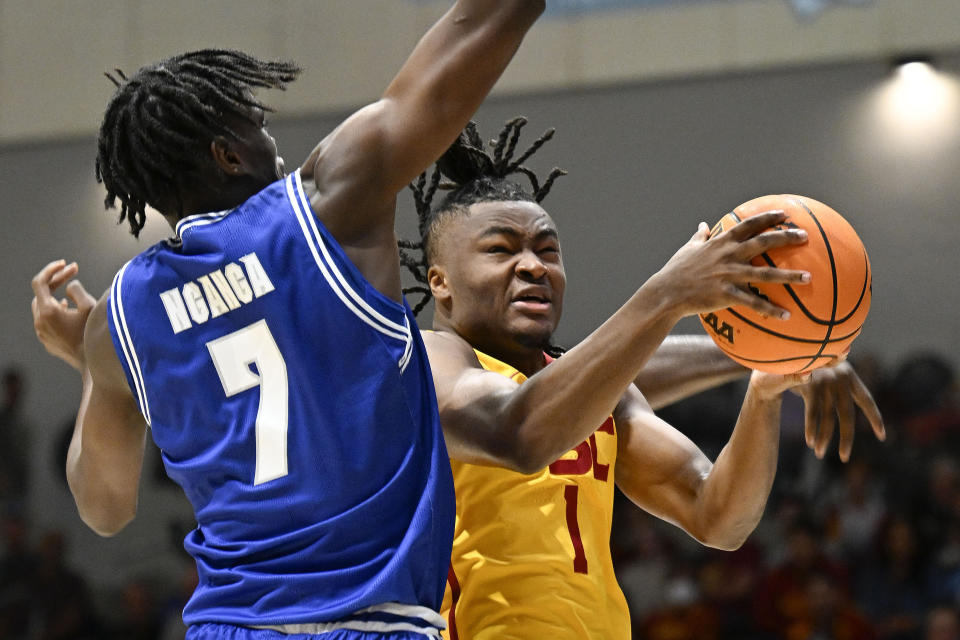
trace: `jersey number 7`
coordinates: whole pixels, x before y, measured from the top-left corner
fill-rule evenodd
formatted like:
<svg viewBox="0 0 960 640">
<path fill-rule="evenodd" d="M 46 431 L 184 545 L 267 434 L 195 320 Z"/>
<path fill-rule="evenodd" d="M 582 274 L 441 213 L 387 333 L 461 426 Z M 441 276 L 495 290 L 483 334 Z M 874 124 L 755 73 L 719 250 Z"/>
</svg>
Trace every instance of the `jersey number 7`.
<svg viewBox="0 0 960 640">
<path fill-rule="evenodd" d="M 227 398 L 257 386 L 261 388 L 255 424 L 256 458 L 254 485 L 258 485 L 287 475 L 288 387 L 287 369 L 283 358 L 265 320 L 261 320 L 206 344 Z M 256 371 L 251 369 L 251 364 L 255 365 Z"/>
</svg>

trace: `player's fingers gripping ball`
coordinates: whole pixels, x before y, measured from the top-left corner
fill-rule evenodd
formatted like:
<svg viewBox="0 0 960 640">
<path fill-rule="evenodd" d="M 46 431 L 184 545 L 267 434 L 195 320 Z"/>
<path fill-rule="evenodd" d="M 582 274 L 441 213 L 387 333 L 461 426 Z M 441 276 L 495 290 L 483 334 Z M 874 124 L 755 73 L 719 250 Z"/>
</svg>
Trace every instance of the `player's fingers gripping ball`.
<svg viewBox="0 0 960 640">
<path fill-rule="evenodd" d="M 751 264 L 794 270 L 806 270 L 812 275 L 810 284 L 750 283 L 751 290 L 791 313 L 789 320 L 765 317 L 747 307 L 737 306 L 701 315 L 700 319 L 707 332 L 724 352 L 736 361 L 750 368 L 773 373 L 786 374 L 808 371 L 834 362 L 846 353 L 854 339 L 859 335 L 871 303 L 871 268 L 865 248 L 851 225 L 833 209 L 811 198 L 794 195 L 768 195 L 748 201 L 723 217 L 711 230 L 711 237 L 754 215 L 771 210 L 783 210 L 788 218 L 776 228 L 797 227 L 808 231 L 807 244 L 773 249 L 754 258 Z"/>
</svg>

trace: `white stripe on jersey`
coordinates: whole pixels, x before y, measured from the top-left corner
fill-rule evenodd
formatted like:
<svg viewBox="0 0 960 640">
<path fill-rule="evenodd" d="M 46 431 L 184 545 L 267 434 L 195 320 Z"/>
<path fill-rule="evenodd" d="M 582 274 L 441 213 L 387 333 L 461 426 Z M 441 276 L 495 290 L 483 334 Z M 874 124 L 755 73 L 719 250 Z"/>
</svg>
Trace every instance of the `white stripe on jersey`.
<svg viewBox="0 0 960 640">
<path fill-rule="evenodd" d="M 144 381 L 132 339 L 129 333 L 122 304 L 122 282 L 123 274 L 131 262 L 127 262 L 117 273 L 113 282 L 110 300 L 112 314 L 117 333 L 134 385 L 141 411 L 148 425 L 150 425 L 151 421 L 149 406 L 146 394 Z"/>
<path fill-rule="evenodd" d="M 407 340 L 404 353 L 399 362 L 399 366 L 401 373 L 404 372 L 411 358 L 412 354 L 413 341 L 411 336 L 411 338 Z M 409 322 L 405 318 L 405 324 L 408 331 L 410 331 Z"/>
<path fill-rule="evenodd" d="M 398 364 L 403 371 L 408 363 L 412 350 L 412 337 L 409 323 L 405 317 L 403 326 L 390 320 L 375 310 L 351 287 L 337 267 L 316 225 L 316 221 L 303 193 L 299 170 L 287 177 L 287 192 L 299 224 L 317 265 L 333 291 L 350 310 L 367 324 L 383 334 L 405 342 L 405 353 Z"/>
<path fill-rule="evenodd" d="M 301 179 L 299 169 L 292 175 L 296 181 L 295 191 L 301 204 L 301 212 L 308 214 L 307 219 L 326 262 L 341 284 L 356 302 L 369 314 L 387 327 L 402 332 L 409 332 L 409 327 L 397 323 L 385 317 L 374 309 L 360 296 L 353 290 L 343 276 L 329 252 L 316 223 L 316 219 L 306 198 Z"/>
<path fill-rule="evenodd" d="M 175 230 L 177 237 L 181 237 L 184 232 L 192 227 L 210 224 L 221 220 L 234 210 L 230 210 L 208 213 L 190 215 L 178 221 L 176 225 Z"/>
<path fill-rule="evenodd" d="M 447 627 L 445 619 L 436 612 L 426 607 L 396 603 L 383 603 L 356 611 L 352 616 L 361 616 L 367 613 L 376 613 L 380 612 L 420 620 L 430 626 L 426 627 L 404 622 L 373 622 L 349 619 L 340 621 L 321 623 L 299 623 L 270 626 L 250 625 L 254 628 L 277 631 L 284 634 L 319 634 L 342 629 L 378 633 L 388 633 L 400 631 L 409 631 L 433 638 L 441 638 L 440 630 Z"/>
</svg>

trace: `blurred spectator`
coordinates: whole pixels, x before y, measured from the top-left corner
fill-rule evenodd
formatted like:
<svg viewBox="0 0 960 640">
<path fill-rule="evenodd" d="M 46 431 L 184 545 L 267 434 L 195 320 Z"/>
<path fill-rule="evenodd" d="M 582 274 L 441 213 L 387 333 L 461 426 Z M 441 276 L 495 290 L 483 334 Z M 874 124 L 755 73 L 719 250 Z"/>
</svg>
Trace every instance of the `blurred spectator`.
<svg viewBox="0 0 960 640">
<path fill-rule="evenodd" d="M 926 617 L 924 640 L 960 640 L 960 616 L 956 608 L 947 606 L 934 607 L 929 611 Z"/>
<path fill-rule="evenodd" d="M 777 637 L 783 637 L 784 631 L 801 622 L 810 622 L 811 604 L 808 599 L 811 592 L 808 586 L 814 576 L 829 576 L 831 589 L 846 598 L 848 590 L 848 573 L 846 567 L 834 562 L 822 553 L 823 539 L 819 528 L 812 520 L 802 519 L 794 523 L 786 538 L 787 554 L 784 562 L 770 571 L 762 578 L 754 604 L 754 618 L 761 629 Z"/>
<path fill-rule="evenodd" d="M 28 545 L 28 530 L 26 520 L 15 511 L 5 515 L 2 520 L 3 554 L 0 560 L 0 638 L 26 638 L 30 627 L 30 615 L 33 598 L 32 582 L 37 568 L 37 558 Z"/>
<path fill-rule="evenodd" d="M 894 401 L 895 418 L 903 425 L 908 441 L 912 444 L 927 448 L 948 440 L 955 441 L 960 430 L 960 408 L 957 401 L 955 373 L 946 359 L 936 354 L 922 353 L 907 358 L 898 368 L 893 380 L 892 389 Z"/>
<path fill-rule="evenodd" d="M 160 613 L 160 623 L 161 629 L 160 640 L 183 640 L 187 629 L 182 619 L 182 611 L 197 585 L 198 579 L 196 564 L 191 559 L 183 563 L 183 569 L 175 590 L 162 605 Z"/>
<path fill-rule="evenodd" d="M 709 616 L 701 614 L 702 619 L 710 618 L 720 639 L 735 638 L 739 640 L 749 640 L 760 637 L 760 630 L 756 627 L 751 614 L 753 598 L 762 569 L 762 550 L 749 540 L 743 547 L 731 553 L 711 552 L 699 571 L 700 607 L 710 612 Z"/>
<path fill-rule="evenodd" d="M 104 638 L 85 580 L 67 567 L 65 541 L 61 532 L 49 532 L 41 539 L 38 550 L 38 562 L 33 583 L 33 593 L 36 636 L 37 640 L 98 640 Z"/>
<path fill-rule="evenodd" d="M 701 603 L 693 603 L 673 605 L 650 614 L 640 625 L 635 636 L 644 640 L 725 640 L 725 636 L 721 635 L 720 625 L 714 609 Z"/>
<path fill-rule="evenodd" d="M 919 500 L 915 497 L 914 501 L 920 509 L 918 519 L 924 543 L 931 548 L 941 548 L 946 542 L 946 537 L 951 525 L 960 514 L 960 467 L 955 457 L 944 454 L 929 459 L 924 465 L 927 471 L 925 491 L 920 492 Z"/>
<path fill-rule="evenodd" d="M 864 568 L 858 582 L 859 601 L 876 626 L 879 638 L 886 640 L 913 640 L 919 637 L 922 626 L 926 600 L 925 585 L 925 565 L 916 530 L 910 518 L 898 515 L 891 518 L 882 528 L 876 561 Z"/>
<path fill-rule="evenodd" d="M 957 513 L 947 527 L 943 537 L 943 543 L 934 550 L 933 557 L 928 570 L 927 579 L 927 594 L 932 602 L 951 602 L 960 607 L 960 508 Z"/>
<path fill-rule="evenodd" d="M 667 539 L 659 533 L 656 523 L 650 515 L 644 512 L 618 492 L 614 513 L 614 523 L 611 539 L 611 552 L 616 568 L 617 579 L 630 605 L 631 616 L 636 620 L 640 619 L 649 611 L 662 606 L 668 578 L 674 565 L 675 552 Z"/>
<path fill-rule="evenodd" d="M 690 573 L 694 568 L 685 562 L 675 566 L 674 574 L 667 581 L 664 587 L 664 606 L 646 616 L 638 626 L 639 637 L 645 640 L 724 640 L 718 613 L 711 604 L 700 600 L 699 588 Z"/>
<path fill-rule="evenodd" d="M 834 555 L 843 558 L 845 562 L 853 566 L 858 566 L 871 549 L 877 538 L 878 531 L 887 511 L 881 482 L 874 476 L 870 464 L 862 458 L 855 458 L 849 462 L 844 470 L 842 483 L 836 485 L 829 491 L 825 501 L 825 510 L 829 541 Z"/>
<path fill-rule="evenodd" d="M 11 505 L 17 508 L 23 508 L 28 494 L 29 484 L 29 464 L 30 428 L 22 414 L 22 403 L 24 388 L 23 376 L 17 367 L 9 367 L 2 373 L 2 404 L 0 404 L 0 507 Z"/>
<path fill-rule="evenodd" d="M 156 607 L 152 588 L 146 580 L 138 579 L 127 583 L 123 588 L 121 596 L 121 617 L 111 636 L 117 640 L 159 640 L 161 631 L 159 615 Z"/>
<path fill-rule="evenodd" d="M 832 576 L 824 573 L 811 573 L 803 586 L 805 596 L 800 615 L 786 624 L 782 631 L 781 637 L 785 640 L 873 640 L 877 638 L 871 625 L 856 609 Z"/>
</svg>

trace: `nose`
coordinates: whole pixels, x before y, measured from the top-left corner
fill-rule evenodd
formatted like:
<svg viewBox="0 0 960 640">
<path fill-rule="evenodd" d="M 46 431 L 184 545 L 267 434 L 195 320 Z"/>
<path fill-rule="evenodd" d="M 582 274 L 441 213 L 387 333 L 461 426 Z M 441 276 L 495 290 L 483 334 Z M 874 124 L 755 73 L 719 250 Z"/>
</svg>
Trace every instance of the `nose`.
<svg viewBox="0 0 960 640">
<path fill-rule="evenodd" d="M 516 273 L 522 278 L 532 280 L 538 280 L 544 277 L 546 273 L 546 267 L 535 252 L 527 250 L 521 253 L 517 262 L 516 269 Z"/>
</svg>

